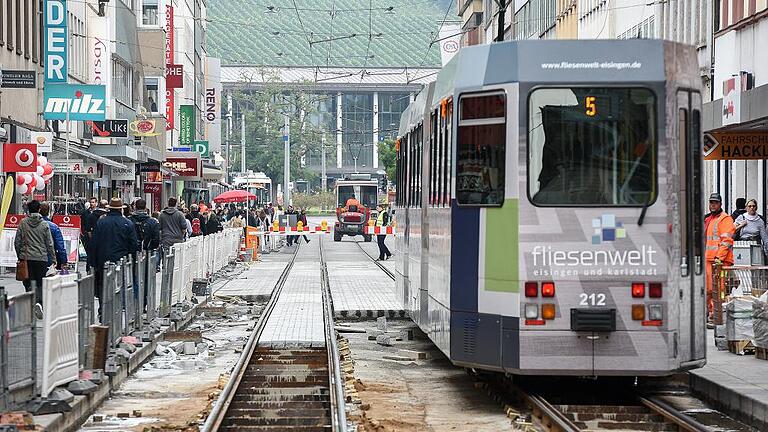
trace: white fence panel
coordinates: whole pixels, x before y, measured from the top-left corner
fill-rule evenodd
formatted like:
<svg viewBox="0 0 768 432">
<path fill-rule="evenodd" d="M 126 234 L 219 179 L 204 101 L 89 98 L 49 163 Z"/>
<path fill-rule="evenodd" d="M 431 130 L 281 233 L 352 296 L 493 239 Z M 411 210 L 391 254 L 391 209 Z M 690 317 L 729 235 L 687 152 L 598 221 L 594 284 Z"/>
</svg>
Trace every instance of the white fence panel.
<svg viewBox="0 0 768 432">
<path fill-rule="evenodd" d="M 78 286 L 75 274 L 61 276 L 57 275 L 43 280 L 43 301 L 44 307 L 43 330 L 43 352 L 42 396 L 46 397 L 55 387 L 66 384 L 77 379 L 79 373 L 78 330 Z"/>
<path fill-rule="evenodd" d="M 174 250 L 174 263 L 171 293 L 171 305 L 176 304 L 182 301 L 184 281 L 184 262 L 186 258 L 184 243 L 177 243 L 172 247 Z"/>
</svg>

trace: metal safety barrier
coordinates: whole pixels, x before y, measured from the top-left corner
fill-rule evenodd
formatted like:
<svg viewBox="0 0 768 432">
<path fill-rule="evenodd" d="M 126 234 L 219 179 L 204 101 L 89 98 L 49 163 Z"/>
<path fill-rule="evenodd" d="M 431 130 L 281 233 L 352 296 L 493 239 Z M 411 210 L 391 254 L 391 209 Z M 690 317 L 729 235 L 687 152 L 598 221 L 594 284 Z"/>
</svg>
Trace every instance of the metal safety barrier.
<svg viewBox="0 0 768 432">
<path fill-rule="evenodd" d="M 28 292 L 8 298 L 4 288 L 0 287 L 0 329 L 2 340 L 0 344 L 0 382 L 2 386 L 2 395 L 0 405 L 3 409 L 11 409 L 16 406 L 35 396 L 37 379 L 37 344 L 36 321 L 34 313 L 34 307 L 35 303 L 34 292 Z"/>
<path fill-rule="evenodd" d="M 41 395 L 45 398 L 56 387 L 77 379 L 79 374 L 78 313 L 78 304 L 79 298 L 76 274 L 50 276 L 43 279 L 43 302 L 44 306 L 43 321 L 43 362 Z"/>
<path fill-rule="evenodd" d="M 173 246 L 161 254 L 157 251 L 143 252 L 120 259 L 117 263 L 107 262 L 100 271 L 88 274 L 55 275 L 43 279 L 43 319 L 41 329 L 36 329 L 34 310 L 36 301 L 34 291 L 7 298 L 4 288 L 0 289 L 0 410 L 23 405 L 37 395 L 46 396 L 57 387 L 78 379 L 80 371 L 93 365 L 94 346 L 91 341 L 91 325 L 98 323 L 107 328 L 107 352 L 117 348 L 123 337 L 138 331 L 148 331 L 153 328 L 148 325 L 157 319 L 171 316 L 171 308 L 174 304 L 190 300 L 195 279 L 208 279 L 238 258 L 242 229 L 228 229 L 219 233 L 194 238 Z M 42 366 L 37 365 L 37 331 L 42 333 Z M 157 274 L 160 266 L 163 273 Z"/>
<path fill-rule="evenodd" d="M 94 300 L 95 294 L 95 274 L 90 274 L 82 276 L 78 279 L 78 333 L 84 337 L 79 337 L 79 354 L 80 368 L 83 369 L 90 367 L 92 360 L 89 355 L 91 349 L 89 333 L 90 326 L 95 322 Z"/>
</svg>

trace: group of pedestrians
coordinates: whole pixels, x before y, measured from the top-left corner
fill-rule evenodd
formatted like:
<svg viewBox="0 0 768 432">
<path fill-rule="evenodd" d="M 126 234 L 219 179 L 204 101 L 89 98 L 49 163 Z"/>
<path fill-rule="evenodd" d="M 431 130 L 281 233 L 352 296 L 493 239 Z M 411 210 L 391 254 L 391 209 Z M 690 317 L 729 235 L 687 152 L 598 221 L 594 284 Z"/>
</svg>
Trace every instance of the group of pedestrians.
<svg viewBox="0 0 768 432">
<path fill-rule="evenodd" d="M 758 203 L 756 199 L 737 198 L 736 203 L 736 209 L 730 215 L 724 211 L 722 204 L 722 196 L 718 193 L 712 193 L 709 198 L 709 212 L 705 217 L 704 221 L 706 244 L 705 256 L 706 266 L 707 302 L 709 319 L 708 325 L 713 326 L 714 297 L 713 266 L 734 266 L 734 241 L 751 241 L 760 243 L 764 256 L 768 256 L 768 231 L 765 218 L 757 213 Z"/>
</svg>

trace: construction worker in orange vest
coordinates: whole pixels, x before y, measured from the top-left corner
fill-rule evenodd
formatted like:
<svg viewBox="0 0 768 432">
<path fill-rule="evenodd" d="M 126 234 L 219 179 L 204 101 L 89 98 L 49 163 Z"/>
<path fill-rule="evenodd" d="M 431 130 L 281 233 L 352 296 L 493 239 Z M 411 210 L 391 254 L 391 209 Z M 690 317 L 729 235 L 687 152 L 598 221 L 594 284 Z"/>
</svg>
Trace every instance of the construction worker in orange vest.
<svg viewBox="0 0 768 432">
<path fill-rule="evenodd" d="M 713 279 L 712 268 L 713 264 L 728 266 L 733 265 L 734 260 L 733 249 L 735 229 L 732 217 L 722 210 L 722 199 L 720 193 L 711 193 L 709 200 L 709 206 L 710 212 L 705 218 L 706 252 L 705 251 L 706 269 L 707 304 L 709 315 L 709 321 L 713 323 L 713 317 L 712 315 L 714 307 L 713 294 Z"/>
</svg>

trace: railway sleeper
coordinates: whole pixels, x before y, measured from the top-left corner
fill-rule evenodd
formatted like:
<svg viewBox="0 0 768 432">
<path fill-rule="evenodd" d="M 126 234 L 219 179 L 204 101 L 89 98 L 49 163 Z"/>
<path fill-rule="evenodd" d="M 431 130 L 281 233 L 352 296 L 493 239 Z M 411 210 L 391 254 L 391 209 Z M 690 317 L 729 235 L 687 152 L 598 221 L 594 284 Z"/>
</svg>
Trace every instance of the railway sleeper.
<svg viewBox="0 0 768 432">
<path fill-rule="evenodd" d="M 330 404 L 326 407 L 322 407 L 313 409 L 289 408 L 265 409 L 254 407 L 231 407 L 229 413 L 234 418 L 248 418 L 253 420 L 257 424 L 272 424 L 277 419 L 286 419 L 299 422 L 303 424 L 324 424 L 328 421 L 327 417 L 330 409 Z"/>
<path fill-rule="evenodd" d="M 322 426 L 331 424 L 330 413 L 324 413 L 323 417 L 289 417 L 273 418 L 255 417 L 246 415 L 241 417 L 229 417 L 223 422 L 223 426 L 248 426 L 252 425 L 259 426 Z"/>
<path fill-rule="evenodd" d="M 223 426 L 219 429 L 220 431 L 245 432 L 291 432 L 331 432 L 333 427 L 329 426 L 279 426 L 281 425 L 271 426 L 234 425 L 236 426 Z"/>
</svg>

